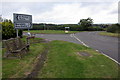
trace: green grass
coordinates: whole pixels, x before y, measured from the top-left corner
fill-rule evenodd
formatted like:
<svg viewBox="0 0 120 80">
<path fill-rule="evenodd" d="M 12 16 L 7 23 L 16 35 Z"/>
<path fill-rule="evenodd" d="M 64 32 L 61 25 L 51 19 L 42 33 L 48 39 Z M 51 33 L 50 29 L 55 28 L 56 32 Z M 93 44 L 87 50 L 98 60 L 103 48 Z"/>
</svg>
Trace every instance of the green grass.
<svg viewBox="0 0 120 80">
<path fill-rule="evenodd" d="M 49 34 L 65 34 L 64 30 L 30 30 L 30 33 L 36 33 Z M 76 33 L 80 31 L 78 31 L 70 31 L 67 33 Z M 25 31 L 23 32 L 27 32 L 29 31 Z"/>
<path fill-rule="evenodd" d="M 0 40 L 0 80 L 2 77 L 2 42 Z"/>
<path fill-rule="evenodd" d="M 39 73 L 37 77 L 38 78 L 116 78 L 118 74 L 118 65 L 114 62 L 108 58 L 101 54 L 97 52 L 90 48 L 88 48 L 84 46 L 78 44 L 62 41 L 56 41 L 58 40 L 48 43 L 50 44 L 43 43 L 39 43 L 31 44 L 29 53 L 25 55 L 22 59 L 9 59 L 3 58 L 2 61 L 2 77 L 5 78 L 21 78 L 25 77 L 32 71 L 34 66 L 35 66 L 37 59 L 37 58 L 43 51 L 47 45 L 51 46 L 50 47 L 50 49 L 47 55 L 47 59 L 42 69 Z M 81 56 L 76 53 L 78 52 L 85 52 L 90 54 L 92 56 Z M 38 38 L 37 38 L 34 40 L 42 40 Z M 3 54 L 5 51 L 5 49 L 3 49 Z M 25 38 L 22 39 L 25 40 Z"/>
<path fill-rule="evenodd" d="M 106 32 L 100 32 L 99 34 L 101 35 L 114 37 L 118 37 L 118 33 L 114 33 Z"/>
<path fill-rule="evenodd" d="M 45 45 L 45 43 L 34 43 L 36 44 L 31 44 L 30 47 L 30 51 L 26 54 L 24 55 L 22 59 L 11 59 L 3 58 L 2 61 L 2 77 L 5 78 L 22 78 L 26 76 L 28 75 L 26 74 L 28 74 L 33 70 L 33 66 L 34 67 L 37 60 L 38 55 L 40 55 L 44 49 Z M 5 47 L 3 50 L 3 55 L 5 51 Z M 25 40 L 25 38 L 22 39 Z"/>
<path fill-rule="evenodd" d="M 41 72 L 39 72 L 39 74 L 37 78 L 116 78 L 118 75 L 118 65 L 114 62 L 108 58 L 101 54 L 95 51 L 90 48 L 88 48 L 84 46 L 68 42 L 62 41 L 52 41 L 50 44 L 51 47 L 49 52 L 47 56 L 47 59 L 45 63 Z M 92 56 L 86 57 L 88 56 L 81 56 L 76 53 L 78 52 L 86 52 L 90 54 Z"/>
</svg>

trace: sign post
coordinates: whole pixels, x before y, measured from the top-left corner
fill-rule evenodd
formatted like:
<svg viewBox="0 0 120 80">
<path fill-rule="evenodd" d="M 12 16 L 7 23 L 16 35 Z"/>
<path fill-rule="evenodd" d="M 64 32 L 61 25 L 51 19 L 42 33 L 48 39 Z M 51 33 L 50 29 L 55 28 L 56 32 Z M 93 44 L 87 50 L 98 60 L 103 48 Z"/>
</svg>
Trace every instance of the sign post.
<svg viewBox="0 0 120 80">
<path fill-rule="evenodd" d="M 65 27 L 65 33 L 68 33 L 69 27 Z"/>
<path fill-rule="evenodd" d="M 28 29 L 28 32 L 30 28 L 31 30 L 32 26 L 32 15 L 20 14 L 18 14 L 14 13 L 13 15 L 14 27 L 17 31 L 17 38 L 18 36 L 18 29 Z"/>
<path fill-rule="evenodd" d="M 16 32 L 18 38 L 18 29 L 16 29 L 17 33 Z"/>
</svg>

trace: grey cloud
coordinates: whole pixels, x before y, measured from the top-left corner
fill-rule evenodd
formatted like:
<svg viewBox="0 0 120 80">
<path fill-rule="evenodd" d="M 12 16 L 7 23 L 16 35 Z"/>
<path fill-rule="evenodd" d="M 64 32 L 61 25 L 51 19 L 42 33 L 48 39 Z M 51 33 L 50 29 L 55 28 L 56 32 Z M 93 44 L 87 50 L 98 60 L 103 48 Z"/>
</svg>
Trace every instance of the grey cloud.
<svg viewBox="0 0 120 80">
<path fill-rule="evenodd" d="M 108 14 L 118 14 L 118 10 L 113 10 L 115 11 L 112 11 Z"/>
<path fill-rule="evenodd" d="M 101 2 L 77 2 L 79 3 L 75 2 L 3 2 L 2 5 L 2 12 L 5 18 L 7 16 L 11 17 L 13 14 L 13 12 L 17 12 L 21 9 L 24 8 L 28 10 L 33 16 L 33 18 L 38 17 L 36 16 L 40 16 L 45 13 L 48 12 L 48 14 L 52 12 L 54 12 L 54 8 L 58 5 L 61 6 L 65 4 L 69 4 L 67 5 L 71 6 L 71 4 L 76 4 L 74 3 L 80 4 L 80 9 L 83 8 L 83 9 L 86 8 L 84 9 L 89 10 L 88 12 L 91 16 L 93 15 L 97 15 L 98 13 L 103 11 L 106 10 L 106 11 L 111 9 L 108 9 L 108 7 L 113 3 L 111 2 L 105 2 L 107 3 Z M 55 16 L 55 19 L 51 19 L 50 17 L 52 16 L 46 18 L 49 18 L 47 19 L 43 22 L 47 22 L 62 23 L 73 22 L 75 21 L 70 21 L 68 16 L 68 20 L 63 18 L 58 19 L 57 20 Z M 34 20 L 35 22 L 39 22 L 43 21 L 42 17 L 41 19 L 36 19 Z M 117 13 L 115 11 L 111 11 L 111 14 Z M 84 15 L 88 16 L 87 13 L 83 15 L 84 17 Z M 61 15 L 60 13 L 58 16 Z M 55 13 L 54 15 L 56 15 Z M 65 15 L 67 15 L 66 13 Z M 91 14 L 92 12 L 92 15 Z"/>
<path fill-rule="evenodd" d="M 96 14 L 105 10 L 106 10 L 106 11 L 111 9 L 107 6 L 112 6 L 110 5 L 114 2 L 82 2 L 80 7 L 86 8 L 87 6 L 89 8 L 92 14 L 95 14 L 96 12 Z M 111 11 L 110 15 L 111 14 L 116 13 L 116 11 Z"/>
<path fill-rule="evenodd" d="M 50 11 L 53 9 L 54 5 L 54 3 L 47 2 L 41 3 L 33 2 L 35 3 L 28 3 L 30 4 L 26 6 L 30 8 L 30 12 L 34 13 L 35 14 L 40 14 L 45 12 Z"/>
<path fill-rule="evenodd" d="M 29 12 L 34 14 L 37 15 L 35 14 L 40 14 L 46 12 L 47 11 L 51 11 L 54 5 L 54 3 L 46 2 L 45 3 L 41 2 L 23 2 L 25 3 L 21 2 L 4 2 L 2 6 L 2 11 L 4 14 L 2 15 L 10 15 L 10 13 L 19 11 L 19 9 L 24 8 L 28 9 Z"/>
</svg>

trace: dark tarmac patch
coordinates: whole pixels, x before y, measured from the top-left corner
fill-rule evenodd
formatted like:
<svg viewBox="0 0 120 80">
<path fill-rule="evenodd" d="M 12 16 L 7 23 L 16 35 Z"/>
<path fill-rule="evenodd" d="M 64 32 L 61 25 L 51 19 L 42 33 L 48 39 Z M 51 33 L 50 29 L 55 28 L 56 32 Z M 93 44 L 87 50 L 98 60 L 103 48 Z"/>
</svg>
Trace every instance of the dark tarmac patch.
<svg viewBox="0 0 120 80">
<path fill-rule="evenodd" d="M 83 56 L 85 56 L 88 57 L 92 55 L 86 52 L 77 52 L 78 55 Z"/>
</svg>

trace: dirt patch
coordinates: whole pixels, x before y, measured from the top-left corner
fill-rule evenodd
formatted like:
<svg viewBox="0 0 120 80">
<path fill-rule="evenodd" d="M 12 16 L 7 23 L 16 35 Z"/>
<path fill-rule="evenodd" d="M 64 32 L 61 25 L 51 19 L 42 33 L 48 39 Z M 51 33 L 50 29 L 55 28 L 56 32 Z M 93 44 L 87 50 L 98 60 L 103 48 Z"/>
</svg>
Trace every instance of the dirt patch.
<svg viewBox="0 0 120 80">
<path fill-rule="evenodd" d="M 86 52 L 77 52 L 78 55 L 83 56 L 87 56 L 88 57 L 92 55 Z"/>
<path fill-rule="evenodd" d="M 50 46 L 49 48 L 49 44 L 44 50 L 38 57 L 38 59 L 34 68 L 30 74 L 28 74 L 26 78 L 35 78 L 38 74 L 38 72 L 40 72 L 42 68 L 47 57 L 47 53 L 48 53 Z M 44 41 L 44 43 L 48 43 L 50 41 Z"/>
</svg>

